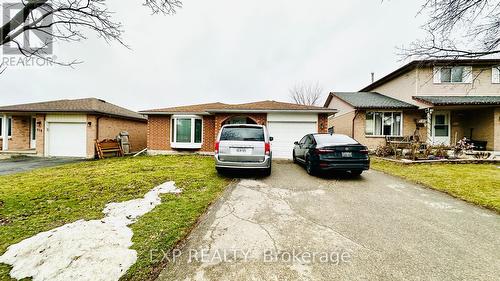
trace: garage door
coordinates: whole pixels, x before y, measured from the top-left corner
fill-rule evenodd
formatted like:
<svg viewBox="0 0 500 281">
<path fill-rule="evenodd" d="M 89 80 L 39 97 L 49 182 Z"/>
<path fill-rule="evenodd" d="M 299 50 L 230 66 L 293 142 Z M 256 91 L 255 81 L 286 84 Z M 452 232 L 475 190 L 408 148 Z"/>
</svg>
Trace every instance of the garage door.
<svg viewBox="0 0 500 281">
<path fill-rule="evenodd" d="M 292 159 L 292 153 L 295 141 L 299 141 L 302 137 L 308 134 L 317 132 L 317 122 L 268 122 L 268 129 L 270 134 L 274 139 L 272 143 L 272 148 L 273 158 L 277 158 Z"/>
<path fill-rule="evenodd" d="M 52 122 L 48 123 L 47 132 L 48 135 L 47 140 L 48 142 L 47 147 L 49 156 L 70 157 L 86 157 L 86 123 L 60 123 Z"/>
</svg>

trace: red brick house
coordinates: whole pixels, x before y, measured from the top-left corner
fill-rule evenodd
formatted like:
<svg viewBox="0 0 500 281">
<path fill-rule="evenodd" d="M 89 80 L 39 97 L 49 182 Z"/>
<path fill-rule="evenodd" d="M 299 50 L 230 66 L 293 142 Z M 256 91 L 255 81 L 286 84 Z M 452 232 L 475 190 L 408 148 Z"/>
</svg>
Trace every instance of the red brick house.
<svg viewBox="0 0 500 281">
<path fill-rule="evenodd" d="M 302 105 L 273 101 L 262 101 L 253 103 L 235 104 L 213 103 L 147 110 L 140 112 L 148 116 L 148 152 L 154 154 L 176 151 L 192 151 L 204 153 L 213 153 L 215 140 L 221 127 L 226 124 L 261 124 L 267 126 L 271 135 L 275 139 L 272 143 L 273 154 L 275 158 L 291 158 L 292 154 L 293 143 L 309 133 L 327 132 L 328 116 L 337 112 L 335 109 Z"/>
<path fill-rule="evenodd" d="M 146 147 L 147 119 L 142 115 L 135 112 L 95 98 L 86 98 L 73 100 L 63 100 L 7 106 L 0 107 L 0 152 L 6 153 L 25 154 L 49 157 L 53 156 L 64 157 L 78 157 L 93 158 L 95 154 L 95 140 L 113 139 L 121 132 L 126 130 L 129 134 L 131 151 L 140 151 Z"/>
</svg>

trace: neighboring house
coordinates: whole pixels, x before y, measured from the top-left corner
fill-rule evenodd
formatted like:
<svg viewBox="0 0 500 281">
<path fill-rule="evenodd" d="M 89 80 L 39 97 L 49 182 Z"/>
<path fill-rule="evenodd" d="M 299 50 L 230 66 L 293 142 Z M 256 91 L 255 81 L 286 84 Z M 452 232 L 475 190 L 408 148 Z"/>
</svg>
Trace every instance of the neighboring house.
<svg viewBox="0 0 500 281">
<path fill-rule="evenodd" d="M 258 124 L 267 125 L 270 134 L 274 139 L 272 143 L 273 157 L 278 158 L 291 158 L 294 142 L 299 140 L 305 135 L 310 133 L 327 132 L 327 123 L 328 115 L 334 114 L 337 110 L 320 107 L 300 105 L 273 101 L 263 101 L 254 103 L 234 104 L 212 103 L 141 111 L 142 114 L 148 115 L 148 153 L 167 153 L 173 151 L 189 150 L 205 153 L 213 153 L 216 137 L 224 124 Z"/>
<path fill-rule="evenodd" d="M 338 113 L 329 119 L 329 126 L 337 133 L 344 133 L 352 136 L 372 149 L 385 142 L 385 136 L 419 136 L 421 140 L 431 144 L 453 145 L 464 136 L 471 139 L 479 146 L 484 146 L 488 150 L 500 151 L 500 70 L 500 60 L 495 59 L 467 60 L 448 60 L 414 61 L 400 68 L 357 92 L 347 93 L 330 93 L 324 107 L 339 109 Z"/>
<path fill-rule="evenodd" d="M 114 139 L 121 131 L 127 131 L 130 136 L 131 151 L 139 151 L 146 148 L 147 120 L 144 116 L 132 111 L 95 98 L 71 100 L 62 100 L 6 106 L 0 107 L 0 146 L 5 153 L 35 154 L 39 156 L 80 157 L 93 158 L 95 154 L 95 140 Z"/>
</svg>

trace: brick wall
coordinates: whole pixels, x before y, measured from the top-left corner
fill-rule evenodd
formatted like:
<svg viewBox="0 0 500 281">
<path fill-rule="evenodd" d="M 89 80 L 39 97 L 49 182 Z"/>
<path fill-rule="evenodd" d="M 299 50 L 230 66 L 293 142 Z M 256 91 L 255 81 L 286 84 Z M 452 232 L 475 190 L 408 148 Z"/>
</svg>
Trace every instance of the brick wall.
<svg viewBox="0 0 500 281">
<path fill-rule="evenodd" d="M 375 149 L 379 145 L 385 144 L 385 137 L 369 136 L 365 136 L 365 111 L 359 111 L 354 122 L 354 138 L 361 143 L 366 146 L 370 149 Z M 415 119 L 422 119 L 424 115 L 423 111 L 415 110 L 404 110 L 403 113 L 403 129 L 402 136 L 410 136 L 414 134 L 416 127 Z M 425 127 L 419 129 L 420 136 L 422 141 L 426 141 L 426 131 Z"/>
<path fill-rule="evenodd" d="M 318 114 L 318 133 L 327 133 L 328 131 L 328 115 L 326 114 Z"/>
<path fill-rule="evenodd" d="M 171 131 L 170 121 L 171 115 L 148 115 L 147 132 L 147 148 L 151 150 L 171 150 L 170 143 L 170 134 L 171 136 L 170 129 Z"/>
<path fill-rule="evenodd" d="M 487 150 L 494 150 L 495 144 L 494 128 L 495 124 L 498 120 L 495 121 L 495 109 L 491 108 L 484 108 L 484 109 L 461 111 L 451 111 L 451 135 L 450 142 L 452 145 L 465 136 L 470 138 L 471 127 L 473 128 L 472 135 L 472 139 L 476 140 L 487 141 Z"/>
<path fill-rule="evenodd" d="M 30 149 L 30 128 L 31 116 L 12 116 L 12 136 L 8 142 L 8 150 L 26 150 Z"/>
<path fill-rule="evenodd" d="M 99 140 L 108 139 L 115 139 L 120 132 L 125 131 L 129 133 L 130 151 L 133 152 L 137 152 L 143 150 L 147 145 L 147 123 L 138 121 L 102 116 L 98 121 L 99 127 Z"/>
<path fill-rule="evenodd" d="M 45 115 L 43 114 L 39 114 L 37 115 L 36 116 L 36 147 L 37 155 L 40 156 L 44 156 L 45 146 L 44 148 L 45 142 Z"/>
<path fill-rule="evenodd" d="M 204 116 L 203 119 L 203 142 L 202 146 L 201 151 L 206 152 L 213 152 L 214 150 L 216 134 L 215 133 L 215 116 Z"/>
</svg>

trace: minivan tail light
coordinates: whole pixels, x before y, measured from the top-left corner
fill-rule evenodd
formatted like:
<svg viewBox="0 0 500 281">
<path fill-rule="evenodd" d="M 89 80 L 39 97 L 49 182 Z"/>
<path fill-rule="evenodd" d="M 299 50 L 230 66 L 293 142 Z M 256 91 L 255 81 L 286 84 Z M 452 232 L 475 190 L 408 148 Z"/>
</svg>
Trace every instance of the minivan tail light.
<svg viewBox="0 0 500 281">
<path fill-rule="evenodd" d="M 265 153 L 266 155 L 270 155 L 270 144 L 271 143 L 267 142 L 265 144 Z"/>
<path fill-rule="evenodd" d="M 215 153 L 218 154 L 219 152 L 219 144 L 218 140 L 215 144 Z"/>
<path fill-rule="evenodd" d="M 368 154 L 369 152 L 368 148 L 365 147 L 365 148 L 359 151 L 361 154 Z"/>
</svg>

